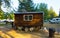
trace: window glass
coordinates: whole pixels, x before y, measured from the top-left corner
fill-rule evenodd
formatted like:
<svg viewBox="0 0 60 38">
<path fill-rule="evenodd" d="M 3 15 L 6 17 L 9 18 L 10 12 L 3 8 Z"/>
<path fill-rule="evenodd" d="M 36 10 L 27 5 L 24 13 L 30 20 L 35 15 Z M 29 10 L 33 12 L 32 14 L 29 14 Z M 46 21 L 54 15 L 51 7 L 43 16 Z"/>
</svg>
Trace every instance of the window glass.
<svg viewBox="0 0 60 38">
<path fill-rule="evenodd" d="M 29 16 L 29 20 L 32 20 L 32 16 Z"/>
<path fill-rule="evenodd" d="M 28 20 L 28 16 L 24 16 L 26 17 L 23 19 Z"/>
<path fill-rule="evenodd" d="M 58 20 L 57 18 L 56 20 Z"/>
<path fill-rule="evenodd" d="M 24 21 L 32 21 L 33 17 L 33 15 L 24 15 L 23 19 L 24 17 Z"/>
</svg>

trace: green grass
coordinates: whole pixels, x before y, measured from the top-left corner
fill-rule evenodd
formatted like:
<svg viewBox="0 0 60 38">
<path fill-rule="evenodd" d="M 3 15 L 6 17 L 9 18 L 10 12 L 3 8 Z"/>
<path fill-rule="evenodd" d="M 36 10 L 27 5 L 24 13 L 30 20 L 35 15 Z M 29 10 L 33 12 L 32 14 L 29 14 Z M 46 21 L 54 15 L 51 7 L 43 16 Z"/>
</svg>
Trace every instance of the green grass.
<svg viewBox="0 0 60 38">
<path fill-rule="evenodd" d="M 0 27 L 1 26 L 7 25 L 6 24 L 4 23 L 0 23 Z M 8 26 L 9 25 L 11 25 L 11 23 L 7 23 Z"/>
<path fill-rule="evenodd" d="M 4 26 L 6 24 L 0 24 L 0 26 Z"/>
</svg>

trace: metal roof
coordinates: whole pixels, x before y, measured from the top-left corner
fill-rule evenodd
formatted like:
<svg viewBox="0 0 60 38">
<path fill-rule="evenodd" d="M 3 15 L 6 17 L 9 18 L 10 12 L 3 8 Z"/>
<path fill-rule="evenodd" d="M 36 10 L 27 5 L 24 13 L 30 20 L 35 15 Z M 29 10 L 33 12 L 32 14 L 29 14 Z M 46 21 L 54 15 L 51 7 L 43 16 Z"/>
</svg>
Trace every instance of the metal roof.
<svg viewBox="0 0 60 38">
<path fill-rule="evenodd" d="M 28 14 L 39 13 L 43 13 L 43 11 L 39 12 L 16 12 L 13 14 Z"/>
</svg>

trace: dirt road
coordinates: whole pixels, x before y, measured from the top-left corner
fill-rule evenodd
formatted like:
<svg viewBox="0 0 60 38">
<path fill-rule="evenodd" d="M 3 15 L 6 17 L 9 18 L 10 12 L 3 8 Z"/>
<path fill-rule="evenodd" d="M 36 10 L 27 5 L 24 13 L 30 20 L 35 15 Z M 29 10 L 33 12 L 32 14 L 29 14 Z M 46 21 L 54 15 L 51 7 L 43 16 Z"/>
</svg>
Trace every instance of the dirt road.
<svg viewBox="0 0 60 38">
<path fill-rule="evenodd" d="M 27 32 L 15 30 L 11 28 L 11 25 L 7 25 L 9 26 L 0 26 L 0 38 L 48 38 L 48 37 L 47 33 L 43 32 L 44 31 L 36 32 Z M 44 23 L 44 26 L 48 28 L 52 27 L 55 28 L 60 28 L 60 24 L 56 24 Z M 55 35 L 56 38 L 60 38 L 60 35 Z M 57 36 L 59 37 L 56 37 Z"/>
<path fill-rule="evenodd" d="M 39 32 L 27 32 L 15 30 L 11 29 L 13 28 L 8 28 L 8 26 L 6 27 L 4 26 L 0 26 L 0 38 L 43 38 L 47 37 L 47 36 Z"/>
</svg>

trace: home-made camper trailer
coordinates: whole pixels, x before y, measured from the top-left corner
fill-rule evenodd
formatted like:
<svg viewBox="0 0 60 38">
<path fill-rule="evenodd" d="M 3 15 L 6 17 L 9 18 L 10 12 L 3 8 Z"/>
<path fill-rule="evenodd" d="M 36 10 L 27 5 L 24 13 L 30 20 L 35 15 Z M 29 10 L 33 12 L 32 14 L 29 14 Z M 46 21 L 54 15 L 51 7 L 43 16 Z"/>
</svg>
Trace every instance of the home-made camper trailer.
<svg viewBox="0 0 60 38">
<path fill-rule="evenodd" d="M 39 30 L 42 26 L 43 28 L 43 12 L 17 12 L 14 14 L 15 20 L 14 21 L 14 25 L 15 29 L 20 28 L 25 30 L 26 29 L 31 30 L 32 27 L 33 29 L 37 30 L 35 29 Z"/>
</svg>

